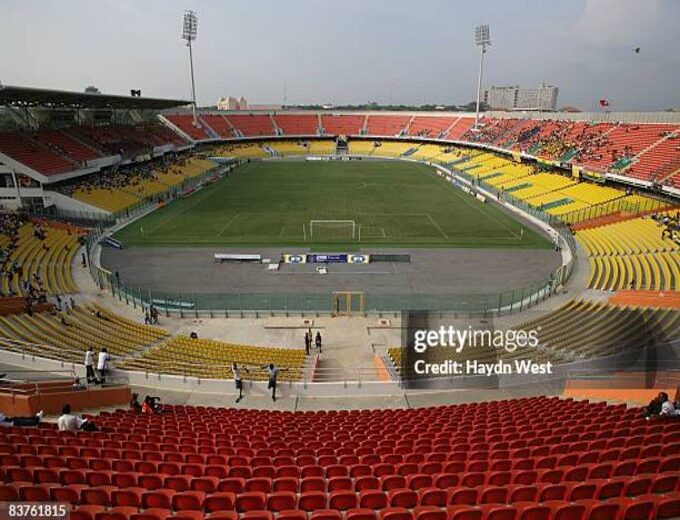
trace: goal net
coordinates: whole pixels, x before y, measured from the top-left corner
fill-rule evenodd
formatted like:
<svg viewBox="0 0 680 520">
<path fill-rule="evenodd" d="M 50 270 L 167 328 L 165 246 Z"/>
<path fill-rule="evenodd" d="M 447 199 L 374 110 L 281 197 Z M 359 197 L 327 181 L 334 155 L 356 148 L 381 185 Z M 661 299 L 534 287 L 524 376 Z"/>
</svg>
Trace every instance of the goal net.
<svg viewBox="0 0 680 520">
<path fill-rule="evenodd" d="M 354 220 L 310 220 L 309 225 L 309 235 L 310 241 L 319 242 L 356 240 L 357 226 Z"/>
</svg>

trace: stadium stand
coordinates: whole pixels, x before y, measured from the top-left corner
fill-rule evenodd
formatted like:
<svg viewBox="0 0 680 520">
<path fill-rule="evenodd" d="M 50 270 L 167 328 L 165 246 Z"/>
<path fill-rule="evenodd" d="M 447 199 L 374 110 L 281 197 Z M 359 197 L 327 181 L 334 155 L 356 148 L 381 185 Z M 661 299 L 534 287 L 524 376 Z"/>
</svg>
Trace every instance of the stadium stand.
<svg viewBox="0 0 680 520">
<path fill-rule="evenodd" d="M 204 128 L 199 126 L 194 126 L 192 115 L 176 114 L 170 114 L 165 116 L 166 119 L 184 133 L 195 140 L 205 140 L 210 138 L 210 136 Z"/>
<path fill-rule="evenodd" d="M 671 135 L 662 140 L 633 160 L 629 167 L 622 172 L 625 175 L 646 181 L 652 180 L 662 182 L 668 180 L 676 187 L 680 187 L 680 137 L 678 126 L 676 127 Z"/>
<path fill-rule="evenodd" d="M 680 310 L 667 308 L 644 308 L 614 305 L 586 300 L 570 300 L 555 310 L 540 317 L 517 326 L 515 330 L 538 331 L 539 348 L 531 353 L 531 359 L 556 363 L 565 363 L 633 352 L 647 345 L 656 345 L 680 334 Z M 513 352 L 499 351 L 493 348 L 473 348 L 464 346 L 460 355 L 451 354 L 451 349 L 443 348 L 429 355 L 429 362 L 443 361 L 447 359 L 488 361 L 522 359 L 527 359 L 527 351 L 519 348 Z M 395 370 L 400 371 L 403 348 L 389 348 L 388 353 L 394 365 Z"/>
<path fill-rule="evenodd" d="M 282 130 L 284 135 L 295 136 L 295 135 L 308 136 L 317 135 L 318 131 L 318 119 L 316 115 L 294 114 L 274 114 L 273 118 L 278 128 Z"/>
<path fill-rule="evenodd" d="M 21 350 L 30 347 L 33 354 L 50 359 L 81 363 L 84 353 L 88 346 L 105 347 L 114 358 L 137 353 L 143 348 L 154 344 L 168 336 L 167 332 L 159 328 L 139 324 L 113 313 L 102 306 L 94 304 L 77 305 L 68 311 L 14 315 L 0 317 L 0 330 L 4 339 L 0 340 L 0 346 L 10 350 Z"/>
<path fill-rule="evenodd" d="M 53 175 L 77 170 L 81 165 L 64 157 L 57 152 L 38 142 L 29 133 L 16 131 L 17 132 L 0 132 L 0 152 L 1 152 L 33 169 L 38 172 L 45 175 Z"/>
<path fill-rule="evenodd" d="M 1 432 L 3 481 L 0 491 L 2 500 L 55 501 L 72 503 L 72 520 L 163 520 L 167 518 L 203 519 L 322 520 L 599 520 L 676 517 L 680 510 L 678 433 L 673 422 L 645 421 L 638 410 L 620 405 L 539 397 L 482 403 L 413 409 L 345 411 L 302 413 L 166 405 L 162 415 L 137 414 L 126 409 L 87 417 L 100 427 L 98 432 L 60 432 L 50 424 L 35 428 L 8 428 Z"/>
<path fill-rule="evenodd" d="M 58 186 L 57 190 L 76 199 L 113 213 L 121 212 L 141 202 L 147 198 L 163 194 L 172 188 L 181 185 L 185 180 L 202 174 L 215 167 L 215 164 L 208 160 L 186 156 L 174 157 L 166 156 L 155 161 L 99 172 Z"/>
<path fill-rule="evenodd" d="M 326 135 L 359 135 L 364 124 L 365 116 L 361 115 L 338 115 L 322 114 L 321 120 L 322 127 Z"/>
<path fill-rule="evenodd" d="M 275 135 L 275 129 L 273 128 L 272 121 L 268 114 L 259 116 L 252 114 L 247 115 L 237 114 L 230 114 L 224 116 L 232 126 L 239 131 L 242 135 L 247 137 L 258 136 L 270 136 Z"/>
<path fill-rule="evenodd" d="M 367 130 L 368 135 L 375 136 L 399 136 L 407 127 L 410 120 L 410 116 L 406 116 L 396 115 L 392 116 L 382 115 L 369 115 L 368 119 Z"/>
<path fill-rule="evenodd" d="M 445 137 L 445 139 L 453 141 L 461 139 L 464 134 L 474 125 L 474 119 L 472 118 L 461 117 L 451 126 L 449 131 Z"/>
<path fill-rule="evenodd" d="M 266 380 L 267 373 L 256 368 L 272 363 L 287 370 L 279 375 L 281 380 L 299 380 L 306 358 L 306 352 L 301 349 L 290 349 L 233 344 L 214 340 L 196 339 L 178 335 L 156 347 L 146 350 L 141 356 L 126 360 L 118 364 L 119 368 L 130 370 L 152 371 L 161 371 L 165 373 L 217 379 L 232 377 L 231 364 L 235 362 L 253 369 L 250 377 L 255 380 Z"/>
<path fill-rule="evenodd" d="M 680 283 L 680 264 L 678 260 L 680 253 L 680 243 L 668 237 L 662 237 L 663 227 L 651 218 L 638 218 L 591 229 L 585 229 L 577 232 L 577 238 L 587 252 L 591 266 L 591 275 L 588 287 L 605 290 L 630 289 L 665 290 L 677 290 Z"/>
<path fill-rule="evenodd" d="M 71 273 L 71 262 L 78 248 L 82 231 L 72 227 L 50 225 L 44 222 L 33 222 L 3 214 L 0 226 L 0 257 L 2 265 L 1 278 L 2 295 L 55 294 L 76 292 Z"/>
<path fill-rule="evenodd" d="M 62 155 L 74 161 L 81 163 L 103 157 L 102 153 L 95 149 L 82 143 L 63 132 L 58 130 L 50 130 L 46 129 L 36 132 L 36 140 L 42 143 L 49 148 L 59 152 Z"/>
<path fill-rule="evenodd" d="M 236 137 L 236 133 L 225 117 L 221 115 L 206 114 L 202 114 L 200 119 L 213 130 L 222 138 L 231 138 Z"/>
<path fill-rule="evenodd" d="M 433 138 L 441 138 L 450 127 L 456 122 L 457 118 L 442 116 L 414 116 L 409 124 L 408 135 L 413 136 Z"/>
</svg>

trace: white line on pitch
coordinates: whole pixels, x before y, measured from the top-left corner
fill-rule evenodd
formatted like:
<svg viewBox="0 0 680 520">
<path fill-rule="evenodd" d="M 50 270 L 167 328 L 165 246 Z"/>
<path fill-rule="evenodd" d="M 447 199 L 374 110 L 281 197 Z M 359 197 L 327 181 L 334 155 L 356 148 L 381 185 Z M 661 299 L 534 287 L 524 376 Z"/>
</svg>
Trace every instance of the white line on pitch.
<svg viewBox="0 0 680 520">
<path fill-rule="evenodd" d="M 220 237 L 240 215 L 240 213 L 237 213 L 232 217 L 224 227 L 220 229 L 220 231 L 217 236 Z"/>
</svg>

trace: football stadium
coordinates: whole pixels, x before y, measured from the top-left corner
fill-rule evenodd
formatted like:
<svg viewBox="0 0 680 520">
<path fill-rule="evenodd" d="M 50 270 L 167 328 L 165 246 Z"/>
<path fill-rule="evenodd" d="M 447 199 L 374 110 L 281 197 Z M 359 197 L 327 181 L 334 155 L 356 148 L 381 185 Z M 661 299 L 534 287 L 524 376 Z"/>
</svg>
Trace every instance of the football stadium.
<svg viewBox="0 0 680 520">
<path fill-rule="evenodd" d="M 2 6 L 8 21 L 0 39 L 13 56 L 0 58 L 0 501 L 3 518 L 95 520 L 646 520 L 680 518 L 680 115 L 678 41 L 669 36 L 680 21 L 680 8 L 668 0 L 639 2 L 605 0 L 451 3 L 429 0 L 417 8 L 405 2 L 261 2 L 238 5 L 204 2 L 51 3 L 45 0 Z M 519 87 L 553 75 L 561 86 Z"/>
</svg>

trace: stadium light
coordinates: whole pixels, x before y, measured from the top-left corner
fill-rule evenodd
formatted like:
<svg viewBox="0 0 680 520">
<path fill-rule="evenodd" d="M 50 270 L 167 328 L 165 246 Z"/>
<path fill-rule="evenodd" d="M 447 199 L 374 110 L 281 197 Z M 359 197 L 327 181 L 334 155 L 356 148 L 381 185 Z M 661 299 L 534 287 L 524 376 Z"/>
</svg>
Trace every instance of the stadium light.
<svg viewBox="0 0 680 520">
<path fill-rule="evenodd" d="M 183 27 L 182 38 L 186 40 L 189 51 L 191 76 L 192 94 L 192 99 L 193 103 L 192 107 L 193 113 L 193 122 L 194 126 L 198 126 L 196 111 L 196 99 L 194 73 L 192 50 L 192 42 L 197 38 L 197 16 L 194 10 L 185 10 L 183 20 Z"/>
<path fill-rule="evenodd" d="M 474 128 L 477 131 L 479 124 L 479 116 L 481 93 L 483 68 L 484 56 L 486 52 L 486 47 L 491 45 L 489 26 L 487 23 L 476 27 L 475 30 L 475 42 L 478 47 L 480 47 L 480 61 L 477 96 L 476 107 L 476 114 Z"/>
</svg>

